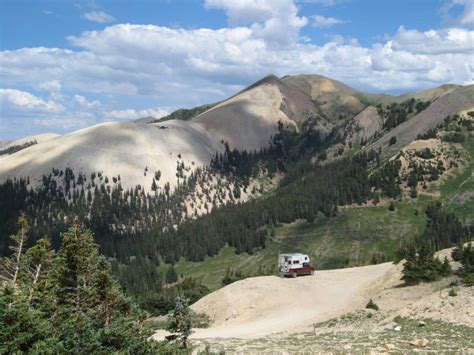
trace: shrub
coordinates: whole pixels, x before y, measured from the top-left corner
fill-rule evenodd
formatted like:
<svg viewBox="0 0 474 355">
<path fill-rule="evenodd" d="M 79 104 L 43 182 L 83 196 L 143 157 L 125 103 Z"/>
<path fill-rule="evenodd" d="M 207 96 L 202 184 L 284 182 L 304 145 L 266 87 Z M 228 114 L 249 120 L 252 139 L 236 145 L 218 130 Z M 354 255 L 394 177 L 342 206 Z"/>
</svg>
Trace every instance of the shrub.
<svg viewBox="0 0 474 355">
<path fill-rule="evenodd" d="M 421 158 L 424 159 L 431 159 L 435 157 L 434 155 L 429 148 L 427 148 L 421 151 L 416 151 L 415 154 L 416 156 Z"/>
<path fill-rule="evenodd" d="M 442 141 L 445 142 L 461 143 L 465 141 L 465 137 L 462 133 L 456 132 L 442 136 Z"/>
<path fill-rule="evenodd" d="M 367 309 L 372 309 L 376 311 L 380 310 L 379 309 L 378 305 L 374 303 L 372 299 L 370 299 L 366 306 Z"/>
<path fill-rule="evenodd" d="M 394 137 L 391 137 L 389 142 L 389 146 L 391 146 L 395 144 L 396 144 L 397 138 L 396 140 L 396 136 L 392 136 Z"/>
</svg>

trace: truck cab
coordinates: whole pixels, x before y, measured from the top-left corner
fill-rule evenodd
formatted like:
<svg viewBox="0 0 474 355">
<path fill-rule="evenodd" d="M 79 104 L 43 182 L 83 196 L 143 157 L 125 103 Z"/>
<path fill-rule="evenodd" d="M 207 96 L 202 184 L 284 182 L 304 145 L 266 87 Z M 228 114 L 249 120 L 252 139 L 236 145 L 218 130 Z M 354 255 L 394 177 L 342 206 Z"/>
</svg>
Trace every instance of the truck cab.
<svg viewBox="0 0 474 355">
<path fill-rule="evenodd" d="M 309 256 L 305 254 L 297 253 L 291 253 L 287 254 L 280 254 L 278 260 L 278 265 L 281 278 L 289 276 L 292 277 L 296 277 L 300 275 L 314 275 L 314 269 L 311 265 Z"/>
</svg>

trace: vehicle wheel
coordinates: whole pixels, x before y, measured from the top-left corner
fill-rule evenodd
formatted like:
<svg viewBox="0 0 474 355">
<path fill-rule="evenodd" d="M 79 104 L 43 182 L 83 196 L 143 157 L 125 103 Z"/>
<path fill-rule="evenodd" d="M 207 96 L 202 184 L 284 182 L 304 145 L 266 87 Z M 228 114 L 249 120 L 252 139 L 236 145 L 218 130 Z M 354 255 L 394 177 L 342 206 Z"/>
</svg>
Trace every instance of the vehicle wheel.
<svg viewBox="0 0 474 355">
<path fill-rule="evenodd" d="M 291 272 L 291 277 L 294 278 L 298 277 L 297 276 L 297 273 L 293 272 L 292 274 Z"/>
</svg>

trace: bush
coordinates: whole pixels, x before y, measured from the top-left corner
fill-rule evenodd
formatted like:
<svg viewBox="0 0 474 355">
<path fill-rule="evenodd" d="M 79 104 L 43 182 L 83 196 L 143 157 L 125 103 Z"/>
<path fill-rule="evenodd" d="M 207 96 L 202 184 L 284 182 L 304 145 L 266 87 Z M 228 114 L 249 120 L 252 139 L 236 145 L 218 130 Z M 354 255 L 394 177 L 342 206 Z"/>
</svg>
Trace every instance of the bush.
<svg viewBox="0 0 474 355">
<path fill-rule="evenodd" d="M 427 148 L 421 151 L 416 151 L 415 154 L 416 156 L 421 158 L 424 159 L 431 159 L 435 157 L 434 155 L 429 148 Z"/>
<path fill-rule="evenodd" d="M 449 296 L 453 297 L 457 296 L 457 292 L 453 289 L 455 288 L 451 288 L 448 293 Z"/>
<path fill-rule="evenodd" d="M 462 133 L 456 132 L 442 136 L 442 141 L 445 142 L 461 143 L 465 141 L 465 137 Z"/>
<path fill-rule="evenodd" d="M 392 136 L 394 137 L 391 137 L 389 142 L 389 146 L 391 146 L 395 144 L 396 144 L 397 138 L 396 140 L 396 136 Z"/>
<path fill-rule="evenodd" d="M 367 309 L 372 309 L 376 311 L 380 310 L 379 309 L 378 305 L 374 303 L 372 299 L 370 299 L 366 306 Z"/>
</svg>

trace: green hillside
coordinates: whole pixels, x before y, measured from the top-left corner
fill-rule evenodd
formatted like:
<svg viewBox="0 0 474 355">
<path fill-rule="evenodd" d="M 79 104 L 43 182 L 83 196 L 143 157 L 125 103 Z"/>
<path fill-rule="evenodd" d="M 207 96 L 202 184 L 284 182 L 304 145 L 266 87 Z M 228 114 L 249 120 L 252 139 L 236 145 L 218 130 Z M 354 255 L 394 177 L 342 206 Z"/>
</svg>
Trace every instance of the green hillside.
<svg viewBox="0 0 474 355">
<path fill-rule="evenodd" d="M 395 202 L 395 211 L 388 211 L 388 201 L 382 201 L 376 206 L 370 203 L 362 206 L 350 206 L 343 208 L 333 217 L 326 217 L 319 213 L 314 223 L 308 223 L 303 219 L 287 224 L 279 224 L 273 231 L 269 230 L 270 235 L 265 250 L 252 255 L 246 253 L 236 254 L 232 248 L 226 247 L 216 256 L 207 258 L 202 262 L 191 262 L 181 259 L 175 266 L 179 275 L 197 278 L 212 290 L 223 286 L 222 281 L 229 270 L 240 272 L 242 277 L 264 274 L 277 274 L 276 267 L 277 254 L 285 252 L 301 252 L 309 254 L 315 267 L 319 270 L 361 265 L 393 259 L 396 250 L 404 239 L 409 239 L 422 231 L 425 225 L 425 208 L 429 203 L 439 199 L 447 209 L 457 214 L 463 221 L 470 222 L 474 213 L 474 182 L 472 176 L 474 161 L 474 138 L 469 134 L 462 146 L 469 154 L 469 161 L 460 173 L 445 180 L 440 186 L 428 189 L 426 194 L 421 194 L 415 199 L 407 197 Z M 160 269 L 165 270 L 167 266 L 162 265 Z"/>
</svg>

